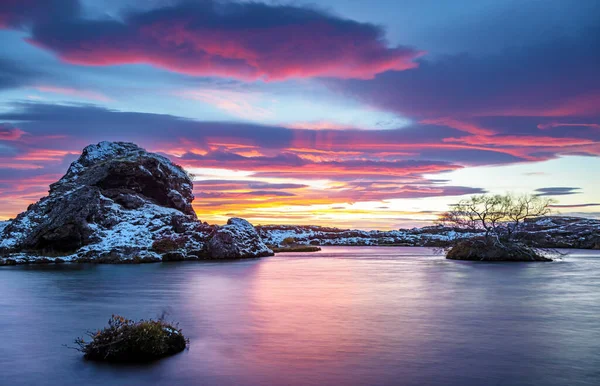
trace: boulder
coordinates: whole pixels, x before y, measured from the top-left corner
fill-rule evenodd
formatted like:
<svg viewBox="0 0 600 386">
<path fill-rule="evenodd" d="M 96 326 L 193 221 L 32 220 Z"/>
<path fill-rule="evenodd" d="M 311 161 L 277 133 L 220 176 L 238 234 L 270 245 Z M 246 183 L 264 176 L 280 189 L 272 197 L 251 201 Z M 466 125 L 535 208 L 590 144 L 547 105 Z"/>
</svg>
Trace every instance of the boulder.
<svg viewBox="0 0 600 386">
<path fill-rule="evenodd" d="M 255 229 L 248 221 L 240 218 L 231 218 L 225 225 L 216 230 L 210 240 L 208 246 L 210 256 L 214 259 L 225 259 L 254 258 L 274 255 L 273 251 L 265 245 Z"/>
</svg>

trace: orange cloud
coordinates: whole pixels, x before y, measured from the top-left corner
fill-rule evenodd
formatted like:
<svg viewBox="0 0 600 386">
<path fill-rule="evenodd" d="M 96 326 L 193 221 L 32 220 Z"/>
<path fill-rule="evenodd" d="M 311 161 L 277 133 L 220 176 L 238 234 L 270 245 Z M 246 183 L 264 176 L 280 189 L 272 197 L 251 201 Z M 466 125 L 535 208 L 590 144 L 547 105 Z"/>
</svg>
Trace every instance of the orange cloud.
<svg viewBox="0 0 600 386">
<path fill-rule="evenodd" d="M 570 146 L 587 145 L 595 143 L 593 140 L 584 138 L 567 138 L 555 137 L 533 136 L 499 135 L 493 136 L 476 135 L 457 138 L 445 138 L 444 142 L 456 142 L 475 145 L 487 144 L 491 145 L 502 146 L 541 147 L 559 147 Z"/>
<path fill-rule="evenodd" d="M 425 119 L 419 122 L 423 124 L 428 124 L 446 126 L 452 128 L 472 134 L 479 135 L 493 135 L 497 133 L 491 129 L 482 128 L 477 125 L 470 123 L 461 121 L 447 117 L 443 117 L 445 118 Z"/>
<path fill-rule="evenodd" d="M 23 161 L 59 161 L 63 159 L 66 155 L 73 154 L 79 154 L 79 151 L 60 150 L 50 149 L 33 149 L 24 154 L 16 156 L 12 159 Z"/>
</svg>

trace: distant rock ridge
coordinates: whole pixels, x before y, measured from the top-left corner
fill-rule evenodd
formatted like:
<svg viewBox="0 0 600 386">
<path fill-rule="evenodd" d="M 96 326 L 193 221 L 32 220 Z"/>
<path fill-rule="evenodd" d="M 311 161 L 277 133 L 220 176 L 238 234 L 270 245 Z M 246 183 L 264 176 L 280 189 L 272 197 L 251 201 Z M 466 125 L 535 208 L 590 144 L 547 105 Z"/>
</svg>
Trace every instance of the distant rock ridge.
<svg viewBox="0 0 600 386">
<path fill-rule="evenodd" d="M 165 157 L 148 152 L 132 143 L 118 142 L 101 142 L 86 147 L 79 158 L 71 164 L 66 174 L 58 181 L 50 186 L 49 194 L 20 214 L 12 221 L 0 225 L 0 264 L 12 264 L 34 262 L 70 261 L 111 263 L 167 261 L 193 259 L 261 257 L 274 254 L 263 243 L 251 224 L 242 219 L 233 219 L 222 229 L 217 226 L 211 226 L 198 220 L 192 206 L 193 196 L 193 183 L 185 171 Z M 221 232 L 227 232 L 233 235 L 224 242 Z M 212 237 L 220 241 L 211 243 Z"/>
<path fill-rule="evenodd" d="M 285 239 L 292 238 L 296 244 L 315 245 L 337 245 L 354 246 L 385 245 L 444 247 L 449 246 L 452 240 L 470 238 L 480 236 L 480 233 L 471 233 L 464 230 L 441 226 L 430 226 L 419 228 L 391 230 L 389 231 L 341 229 L 329 227 L 282 225 L 267 225 L 255 227 L 266 245 L 277 246 L 283 245 Z M 523 241 L 540 248 L 557 248 L 600 249 L 600 220 L 574 217 L 558 216 L 551 216 L 543 218 L 535 219 L 526 222 L 520 232 L 520 236 Z"/>
</svg>

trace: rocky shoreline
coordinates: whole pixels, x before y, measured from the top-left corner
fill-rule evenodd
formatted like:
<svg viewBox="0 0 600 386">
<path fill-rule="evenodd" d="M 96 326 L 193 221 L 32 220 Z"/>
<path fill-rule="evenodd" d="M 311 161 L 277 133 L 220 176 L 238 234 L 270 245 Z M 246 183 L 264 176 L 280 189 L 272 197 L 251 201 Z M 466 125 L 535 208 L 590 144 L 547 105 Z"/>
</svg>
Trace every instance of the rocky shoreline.
<svg viewBox="0 0 600 386">
<path fill-rule="evenodd" d="M 444 226 L 431 226 L 419 228 L 391 230 L 390 231 L 341 229 L 329 227 L 309 226 L 268 225 L 255 227 L 260 236 L 267 245 L 281 245 L 285 239 L 292 239 L 298 245 L 333 246 L 409 246 L 445 248 L 451 245 L 458 239 L 467 239 L 479 237 L 482 233 L 475 233 Z M 523 241 L 536 247 L 560 249 L 564 248 L 581 249 L 600 249 L 600 220 L 574 217 L 550 216 L 526 222 L 520 232 L 520 236 Z"/>
</svg>

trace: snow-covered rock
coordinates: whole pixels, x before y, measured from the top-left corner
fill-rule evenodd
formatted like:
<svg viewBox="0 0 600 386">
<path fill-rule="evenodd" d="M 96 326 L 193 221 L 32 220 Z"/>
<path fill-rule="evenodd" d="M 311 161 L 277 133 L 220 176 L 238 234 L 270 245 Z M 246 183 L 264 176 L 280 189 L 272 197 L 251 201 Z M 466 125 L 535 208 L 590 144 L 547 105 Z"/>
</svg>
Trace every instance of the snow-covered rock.
<svg viewBox="0 0 600 386">
<path fill-rule="evenodd" d="M 282 246 L 285 239 L 292 238 L 296 244 L 329 245 L 361 245 L 365 246 L 374 245 L 429 246 L 435 247 L 444 245 L 456 238 L 462 238 L 474 236 L 474 234 L 445 227 L 435 226 L 420 228 L 384 231 L 372 230 L 353 230 L 314 226 L 265 225 L 257 227 L 259 234 L 267 245 Z"/>
<path fill-rule="evenodd" d="M 271 256 L 275 253 L 265 245 L 255 229 L 248 221 L 240 218 L 232 218 L 228 220 L 227 225 L 223 226 L 216 230 L 209 243 L 209 249 L 210 255 L 214 258 L 222 258 L 226 259 L 237 258 L 245 258 Z"/>
<path fill-rule="evenodd" d="M 132 143 L 114 142 L 103 142 L 85 147 L 79 159 L 72 163 L 67 172 L 59 181 L 51 185 L 48 196 L 35 203 L 9 223 L 0 225 L 0 263 L 50 262 L 56 256 L 60 256 L 60 261 L 105 262 L 141 262 L 209 258 L 208 243 L 211 237 L 222 238 L 217 231 L 218 227 L 209 225 L 198 220 L 192 206 L 192 181 L 183 169 L 162 156 L 148 152 Z M 229 254 L 227 258 L 263 256 L 266 247 L 261 240 L 249 236 L 254 229 L 250 224 L 243 225 L 226 225 L 224 232 L 232 232 L 231 249 L 238 250 L 239 254 Z"/>
<path fill-rule="evenodd" d="M 465 230 L 442 226 L 431 226 L 419 228 L 378 231 L 353 230 L 313 226 L 273 225 L 257 226 L 258 233 L 267 245 L 281 246 L 286 238 L 293 238 L 295 244 L 330 245 L 344 245 L 348 246 L 357 245 L 393 245 L 442 247 L 449 246 L 455 240 L 476 237 L 480 233 L 473 233 Z M 565 248 L 600 249 L 600 220 L 570 217 L 552 216 L 528 220 L 520 230 L 520 235 L 525 241 L 543 248 Z"/>
</svg>

